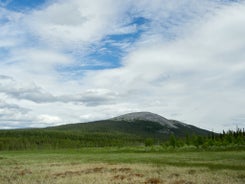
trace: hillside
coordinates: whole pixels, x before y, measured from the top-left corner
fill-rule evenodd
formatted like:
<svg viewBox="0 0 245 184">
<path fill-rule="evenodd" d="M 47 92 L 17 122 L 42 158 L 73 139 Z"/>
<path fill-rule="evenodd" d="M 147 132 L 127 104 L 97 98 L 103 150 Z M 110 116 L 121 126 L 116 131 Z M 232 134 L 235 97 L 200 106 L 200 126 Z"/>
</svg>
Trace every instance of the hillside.
<svg viewBox="0 0 245 184">
<path fill-rule="evenodd" d="M 71 124 L 46 128 L 50 130 L 63 131 L 68 131 L 98 133 L 112 133 L 127 134 L 137 136 L 143 138 L 149 137 L 158 139 L 159 138 L 168 138 L 172 133 L 177 137 L 183 137 L 187 135 L 187 134 L 191 135 L 195 134 L 196 135 L 200 135 L 204 136 L 212 134 L 211 132 L 203 129 L 174 120 L 169 120 L 159 115 L 153 113 L 147 112 L 137 112 L 135 113 L 131 113 L 123 115 L 110 119 L 85 123 Z"/>
<path fill-rule="evenodd" d="M 183 138 L 188 135 L 190 136 L 194 135 L 203 136 L 211 135 L 211 132 L 174 120 L 169 120 L 156 114 L 145 112 L 137 112 L 123 115 L 110 119 L 85 123 L 70 124 L 52 127 L 31 129 L 4 130 L 0 130 L 0 150 L 10 150 L 33 149 L 50 149 L 71 148 L 92 147 L 115 146 L 122 146 L 143 145 L 147 139 L 151 139 L 156 143 L 164 143 L 173 135 L 177 138 Z"/>
</svg>

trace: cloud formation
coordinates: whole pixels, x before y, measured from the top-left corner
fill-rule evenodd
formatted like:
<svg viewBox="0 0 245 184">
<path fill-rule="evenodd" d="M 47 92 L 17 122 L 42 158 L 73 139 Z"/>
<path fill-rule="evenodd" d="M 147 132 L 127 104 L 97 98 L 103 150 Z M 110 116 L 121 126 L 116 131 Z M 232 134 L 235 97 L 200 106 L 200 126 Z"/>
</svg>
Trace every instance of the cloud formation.
<svg viewBox="0 0 245 184">
<path fill-rule="evenodd" d="M 65 103 L 81 103 L 82 105 L 89 106 L 106 105 L 104 104 L 112 103 L 117 98 L 118 94 L 114 92 L 107 89 L 89 89 L 85 91 L 81 92 L 77 94 L 67 94 L 56 96 L 51 94 L 40 87 L 38 87 L 35 83 L 25 84 L 20 84 L 12 78 L 8 76 L 2 75 L 0 75 L 0 94 L 2 93 L 8 97 L 13 98 L 19 100 L 25 100 L 30 101 L 34 103 L 52 103 L 56 102 Z"/>
<path fill-rule="evenodd" d="M 234 128 L 234 124 L 244 127 L 244 103 L 243 96 L 245 89 L 244 81 L 245 77 L 245 41 L 244 34 L 245 6 L 244 2 L 222 1 L 199 1 L 195 0 L 173 1 L 161 0 L 123 1 L 101 0 L 89 2 L 85 0 L 77 0 L 63 1 L 57 0 L 47 2 L 38 8 L 29 9 L 25 11 L 14 11 L 1 4 L 0 9 L 0 57 L 0 93 L 1 105 L 0 128 L 13 127 L 38 127 L 108 118 L 125 113 L 135 111 L 151 111 L 166 117 L 190 123 L 200 127 L 219 131 L 230 128 Z"/>
</svg>

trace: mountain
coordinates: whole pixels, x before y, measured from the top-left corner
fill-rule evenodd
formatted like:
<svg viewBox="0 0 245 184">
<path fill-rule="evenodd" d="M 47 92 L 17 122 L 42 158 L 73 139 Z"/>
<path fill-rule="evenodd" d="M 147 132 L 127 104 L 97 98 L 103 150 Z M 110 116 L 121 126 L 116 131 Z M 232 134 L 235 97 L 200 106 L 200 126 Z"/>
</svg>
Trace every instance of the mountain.
<svg viewBox="0 0 245 184">
<path fill-rule="evenodd" d="M 61 131 L 72 131 L 76 132 L 97 133 L 124 134 L 136 136 L 142 138 L 148 138 L 148 137 L 157 139 L 161 139 L 168 138 L 172 133 L 177 137 L 184 137 L 187 135 L 194 135 L 192 134 L 205 136 L 211 134 L 211 132 L 197 127 L 174 120 L 170 120 L 163 117 L 157 114 L 149 112 L 133 112 L 135 113 L 130 113 L 116 117 L 110 119 L 85 123 L 70 124 L 46 128 L 49 129 Z"/>
<path fill-rule="evenodd" d="M 23 129 L 11 130 L 0 130 L 0 150 L 12 150 L 35 149 L 59 149 L 70 148 L 93 147 L 116 146 L 128 146 L 143 145 L 148 140 L 154 140 L 154 142 L 158 144 L 163 143 L 170 138 L 171 135 L 175 135 L 175 137 L 183 137 L 195 135 L 207 136 L 212 134 L 212 132 L 174 120 L 170 120 L 156 114 L 148 112 L 137 112 L 123 115 L 110 119 L 85 123 L 70 124 L 52 127 L 42 128 Z"/>
</svg>

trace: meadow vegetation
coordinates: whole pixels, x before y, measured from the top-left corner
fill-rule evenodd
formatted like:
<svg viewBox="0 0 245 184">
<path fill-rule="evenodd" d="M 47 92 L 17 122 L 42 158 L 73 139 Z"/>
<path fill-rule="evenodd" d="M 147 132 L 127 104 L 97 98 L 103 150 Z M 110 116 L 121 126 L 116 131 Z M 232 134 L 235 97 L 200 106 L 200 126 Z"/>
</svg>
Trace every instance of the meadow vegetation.
<svg viewBox="0 0 245 184">
<path fill-rule="evenodd" d="M 0 184 L 23 184 L 27 183 L 38 184 L 42 183 L 49 184 L 65 184 L 70 183 L 74 184 L 89 183 L 96 183 L 103 184 L 112 183 L 117 184 L 121 183 L 164 184 L 218 184 L 243 184 L 245 181 L 245 151 L 226 151 L 222 152 L 216 151 L 193 151 L 177 151 L 160 152 L 153 150 L 146 150 L 143 152 L 136 149 L 110 148 L 88 148 L 67 150 L 47 151 L 5 151 L 0 152 Z"/>
</svg>

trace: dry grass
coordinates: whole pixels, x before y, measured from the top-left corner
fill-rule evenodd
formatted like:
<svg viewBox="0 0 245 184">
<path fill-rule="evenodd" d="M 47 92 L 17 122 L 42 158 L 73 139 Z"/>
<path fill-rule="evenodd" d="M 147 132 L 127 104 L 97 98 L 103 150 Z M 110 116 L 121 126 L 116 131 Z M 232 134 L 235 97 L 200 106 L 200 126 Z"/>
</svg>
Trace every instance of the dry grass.
<svg viewBox="0 0 245 184">
<path fill-rule="evenodd" d="M 225 170 L 215 171 L 205 168 L 194 168 L 170 166 L 157 166 L 149 164 L 117 164 L 95 163 L 91 164 L 75 163 L 50 163 L 34 164 L 29 165 L 24 163 L 18 163 L 12 162 L 12 164 L 0 166 L 0 184 L 25 184 L 29 183 L 34 184 L 66 184 L 70 183 L 75 184 L 79 184 L 84 183 L 89 184 L 91 183 L 106 184 L 110 183 L 115 184 L 137 183 L 148 184 L 216 184 L 218 183 L 223 184 L 241 184 L 245 182 L 245 176 L 244 171 L 239 171 Z"/>
<path fill-rule="evenodd" d="M 209 152 L 165 153 L 108 153 L 99 152 L 93 153 L 60 151 L 58 152 L 46 151 L 48 152 L 0 152 L 0 184 L 84 184 L 157 184 L 245 184 L 245 152 Z"/>
</svg>

